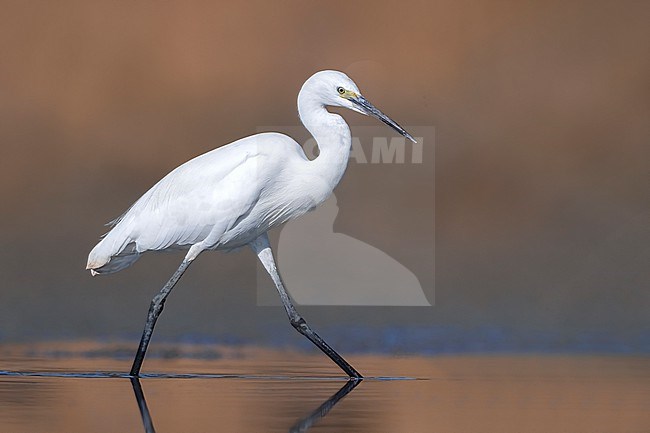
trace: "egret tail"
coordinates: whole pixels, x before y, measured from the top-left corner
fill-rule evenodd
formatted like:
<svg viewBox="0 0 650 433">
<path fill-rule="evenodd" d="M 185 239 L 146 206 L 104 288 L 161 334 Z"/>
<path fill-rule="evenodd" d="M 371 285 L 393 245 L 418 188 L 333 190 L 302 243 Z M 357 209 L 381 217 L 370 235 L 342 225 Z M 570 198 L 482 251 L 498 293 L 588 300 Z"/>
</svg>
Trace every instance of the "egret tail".
<svg viewBox="0 0 650 433">
<path fill-rule="evenodd" d="M 86 269 L 90 270 L 92 275 L 109 274 L 117 272 L 132 265 L 140 257 L 140 253 L 136 249 L 135 244 L 119 230 L 119 227 L 115 227 L 93 248 L 89 255 Z"/>
</svg>

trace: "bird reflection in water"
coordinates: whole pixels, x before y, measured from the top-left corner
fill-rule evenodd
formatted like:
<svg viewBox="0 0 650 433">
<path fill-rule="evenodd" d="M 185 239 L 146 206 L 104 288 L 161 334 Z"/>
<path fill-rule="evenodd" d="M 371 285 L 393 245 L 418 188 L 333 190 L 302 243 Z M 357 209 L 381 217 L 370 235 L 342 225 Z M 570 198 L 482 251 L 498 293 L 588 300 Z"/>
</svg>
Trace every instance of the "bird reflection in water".
<svg viewBox="0 0 650 433">
<path fill-rule="evenodd" d="M 298 420 L 294 425 L 289 428 L 289 433 L 303 433 L 309 430 L 316 422 L 325 417 L 334 406 L 354 389 L 363 379 L 350 379 L 334 394 L 325 401 L 306 416 Z M 138 377 L 131 377 L 130 379 L 141 416 L 145 433 L 155 433 L 155 430 L 152 418 L 148 408 L 142 387 Z"/>
<path fill-rule="evenodd" d="M 130 379 L 134 392 L 141 416 L 145 432 L 146 433 L 155 433 L 155 429 L 153 423 L 150 413 L 148 409 L 145 397 L 139 380 L 137 377 L 131 377 Z"/>
<path fill-rule="evenodd" d="M 305 432 L 316 422 L 327 415 L 330 410 L 342 399 L 356 387 L 361 381 L 361 379 L 350 379 L 341 388 L 318 407 L 305 417 L 301 419 L 297 422 L 289 429 L 289 433 L 300 433 Z"/>
</svg>

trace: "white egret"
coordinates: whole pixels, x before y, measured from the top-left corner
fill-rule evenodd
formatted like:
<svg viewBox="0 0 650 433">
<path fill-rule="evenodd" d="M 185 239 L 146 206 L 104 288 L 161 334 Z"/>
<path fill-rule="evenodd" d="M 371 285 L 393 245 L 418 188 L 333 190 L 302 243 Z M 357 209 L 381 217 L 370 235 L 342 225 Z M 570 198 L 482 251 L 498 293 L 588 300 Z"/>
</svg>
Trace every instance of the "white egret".
<svg viewBox="0 0 650 433">
<path fill-rule="evenodd" d="M 130 372 L 133 377 L 138 376 L 156 322 L 163 309 L 166 298 L 193 260 L 204 250 L 229 250 L 247 245 L 254 251 L 274 282 L 292 326 L 311 341 L 352 378 L 362 378 L 361 374 L 356 370 L 310 328 L 294 307 L 279 275 L 270 246 L 267 233 L 270 229 L 313 209 L 327 199 L 339 182 L 346 168 L 351 148 L 351 135 L 349 127 L 340 115 L 328 112 L 326 106 L 344 107 L 377 118 L 410 140 L 415 141 L 404 129 L 376 108 L 362 96 L 356 84 L 345 74 L 337 71 L 319 71 L 305 82 L 298 95 L 298 110 L 301 121 L 313 136 L 319 148 L 319 156 L 309 161 L 298 142 L 281 133 L 263 133 L 246 137 L 203 154 L 177 167 L 151 188 L 120 217 L 112 223 L 113 227 L 90 252 L 87 265 L 92 275 L 110 274 L 125 268 L 134 263 L 143 252 L 171 249 L 188 249 L 179 267 L 151 303 L 141 341 Z"/>
</svg>

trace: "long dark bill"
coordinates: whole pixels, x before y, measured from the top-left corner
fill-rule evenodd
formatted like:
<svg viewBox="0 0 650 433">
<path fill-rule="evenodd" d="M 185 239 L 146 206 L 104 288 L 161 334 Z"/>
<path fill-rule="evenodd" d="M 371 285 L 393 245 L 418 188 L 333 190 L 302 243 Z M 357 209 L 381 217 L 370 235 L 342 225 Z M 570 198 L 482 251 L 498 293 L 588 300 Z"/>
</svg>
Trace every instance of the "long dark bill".
<svg viewBox="0 0 650 433">
<path fill-rule="evenodd" d="M 357 95 L 357 96 L 353 98 L 349 98 L 349 100 L 359 107 L 367 114 L 375 117 L 414 143 L 417 141 L 403 128 L 398 124 L 383 113 L 361 95 Z"/>
</svg>

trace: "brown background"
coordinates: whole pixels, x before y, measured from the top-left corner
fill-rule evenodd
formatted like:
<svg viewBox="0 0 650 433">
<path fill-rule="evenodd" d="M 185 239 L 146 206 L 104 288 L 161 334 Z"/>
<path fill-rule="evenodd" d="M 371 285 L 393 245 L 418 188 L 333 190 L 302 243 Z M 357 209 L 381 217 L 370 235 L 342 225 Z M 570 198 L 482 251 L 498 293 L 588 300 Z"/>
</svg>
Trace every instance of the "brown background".
<svg viewBox="0 0 650 433">
<path fill-rule="evenodd" d="M 150 298 L 179 262 L 177 254 L 145 257 L 133 268 L 115 276 L 93 279 L 83 270 L 87 254 L 109 222 L 170 169 L 193 156 L 271 125 L 294 127 L 297 123 L 295 99 L 302 82 L 317 69 L 339 69 L 348 73 L 375 104 L 404 125 L 435 126 L 435 198 L 423 170 L 413 167 L 352 165 L 337 192 L 341 209 L 335 228 L 386 251 L 424 276 L 435 202 L 435 308 L 306 308 L 306 315 L 336 338 L 339 326 L 455 329 L 437 336 L 441 341 L 488 327 L 518 336 L 522 349 L 542 338 L 551 338 L 554 348 L 580 349 L 583 337 L 602 342 L 601 350 L 648 351 L 647 167 L 650 105 L 649 9 L 647 2 L 517 2 L 413 1 L 388 3 L 291 1 L 281 2 L 3 2 L 0 27 L 1 258 L 0 341 L 58 338 L 137 336 Z M 199 336 L 269 343 L 269 330 L 281 329 L 290 343 L 296 342 L 280 310 L 256 307 L 255 263 L 251 253 L 202 256 L 172 298 L 157 331 L 161 337 Z M 350 125 L 375 125 L 375 121 L 346 112 Z M 433 278 L 423 277 L 428 295 L 433 293 Z"/>
</svg>

